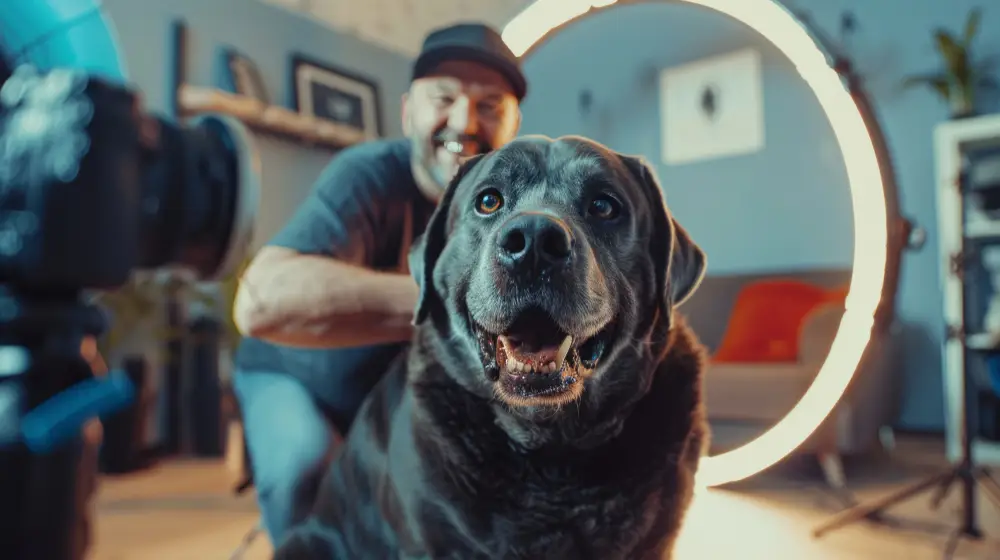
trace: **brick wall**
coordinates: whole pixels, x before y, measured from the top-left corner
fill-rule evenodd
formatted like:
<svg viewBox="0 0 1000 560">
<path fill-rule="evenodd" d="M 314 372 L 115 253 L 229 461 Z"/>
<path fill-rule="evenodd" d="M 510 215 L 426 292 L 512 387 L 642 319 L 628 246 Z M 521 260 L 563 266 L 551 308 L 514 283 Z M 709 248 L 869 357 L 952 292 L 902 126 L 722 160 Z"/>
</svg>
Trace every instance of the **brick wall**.
<svg viewBox="0 0 1000 560">
<path fill-rule="evenodd" d="M 481 21 L 495 26 L 498 30 L 532 0 L 259 0 L 268 3 L 279 5 L 315 18 L 337 30 L 354 34 L 366 40 L 410 56 L 416 55 L 424 37 L 431 29 L 460 21 Z"/>
</svg>

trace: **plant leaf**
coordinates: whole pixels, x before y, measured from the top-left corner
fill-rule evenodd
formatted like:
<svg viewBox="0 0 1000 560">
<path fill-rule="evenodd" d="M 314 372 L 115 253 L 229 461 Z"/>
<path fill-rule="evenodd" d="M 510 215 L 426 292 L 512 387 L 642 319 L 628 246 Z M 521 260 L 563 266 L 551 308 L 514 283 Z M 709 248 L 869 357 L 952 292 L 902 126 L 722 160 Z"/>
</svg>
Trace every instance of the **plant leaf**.
<svg viewBox="0 0 1000 560">
<path fill-rule="evenodd" d="M 946 101 L 950 99 L 951 93 L 951 84 L 947 76 L 943 74 L 929 74 L 925 75 L 917 75 L 906 78 L 903 83 L 904 88 L 910 88 L 920 86 L 924 86 L 929 87 L 933 90 Z"/>
<path fill-rule="evenodd" d="M 970 11 L 965 25 L 963 45 L 968 48 L 975 37 L 978 31 L 982 16 L 982 10 L 979 6 Z"/>
<path fill-rule="evenodd" d="M 967 52 L 965 48 L 958 44 L 948 31 L 940 29 L 935 32 L 935 39 L 938 49 L 945 61 L 948 72 L 953 79 L 960 84 L 968 84 L 968 67 Z"/>
</svg>

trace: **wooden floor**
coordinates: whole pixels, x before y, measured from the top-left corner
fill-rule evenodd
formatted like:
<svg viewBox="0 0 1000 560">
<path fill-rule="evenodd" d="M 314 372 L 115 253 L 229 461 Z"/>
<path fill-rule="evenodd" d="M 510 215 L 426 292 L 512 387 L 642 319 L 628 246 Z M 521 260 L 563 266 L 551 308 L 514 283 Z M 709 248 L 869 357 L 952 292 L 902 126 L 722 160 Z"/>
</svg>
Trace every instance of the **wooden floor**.
<svg viewBox="0 0 1000 560">
<path fill-rule="evenodd" d="M 819 471 L 808 459 L 793 460 L 726 491 L 712 490 L 697 498 L 676 555 L 676 560 L 907 560 L 942 559 L 957 520 L 958 493 L 954 490 L 937 513 L 929 508 L 927 493 L 892 509 L 887 519 L 892 525 L 865 523 L 851 525 L 814 540 L 810 529 L 840 507 L 823 485 Z M 173 461 L 133 476 L 104 479 L 100 493 L 96 545 L 92 559 L 103 560 L 226 560 L 239 545 L 243 537 L 258 521 L 253 495 L 238 499 L 229 494 L 230 480 L 221 462 Z M 943 468 L 941 445 L 935 440 L 903 439 L 891 457 L 873 457 L 848 464 L 848 478 L 857 497 L 862 500 L 883 496 L 902 486 Z M 980 492 L 981 525 L 988 536 L 979 542 L 962 541 L 950 558 L 974 560 L 1000 560 L 1000 510 Z M 270 548 L 263 535 L 252 544 L 243 557 L 247 560 L 269 558 Z"/>
</svg>

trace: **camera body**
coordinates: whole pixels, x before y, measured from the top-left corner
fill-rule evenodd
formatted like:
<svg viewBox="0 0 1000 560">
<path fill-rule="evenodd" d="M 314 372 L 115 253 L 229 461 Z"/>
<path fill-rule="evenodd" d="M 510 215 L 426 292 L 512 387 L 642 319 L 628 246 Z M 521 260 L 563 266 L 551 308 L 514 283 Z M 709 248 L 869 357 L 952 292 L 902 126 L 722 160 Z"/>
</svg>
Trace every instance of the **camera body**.
<svg viewBox="0 0 1000 560">
<path fill-rule="evenodd" d="M 183 128 L 142 112 L 138 97 L 128 89 L 68 68 L 41 73 L 27 65 L 16 68 L 0 89 L 0 282 L 35 293 L 62 293 L 84 289 L 112 289 L 125 283 L 134 270 L 174 266 L 189 268 L 202 278 L 225 276 L 249 241 L 259 190 L 256 163 L 250 138 L 242 126 L 223 117 L 205 117 L 195 127 Z"/>
</svg>

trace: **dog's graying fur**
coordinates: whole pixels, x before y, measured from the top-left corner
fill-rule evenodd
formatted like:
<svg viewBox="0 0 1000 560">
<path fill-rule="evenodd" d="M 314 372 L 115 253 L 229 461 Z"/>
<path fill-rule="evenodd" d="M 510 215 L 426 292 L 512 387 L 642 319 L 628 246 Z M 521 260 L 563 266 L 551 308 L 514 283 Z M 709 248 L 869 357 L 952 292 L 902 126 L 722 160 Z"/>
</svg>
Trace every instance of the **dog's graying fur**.
<svg viewBox="0 0 1000 560">
<path fill-rule="evenodd" d="M 700 389 L 704 349 L 673 309 L 699 285 L 705 269 L 705 256 L 668 213 L 658 184 L 647 164 L 580 137 L 523 137 L 498 150 L 465 163 L 411 254 L 410 267 L 421 288 L 413 343 L 365 403 L 320 488 L 313 514 L 278 547 L 276 559 L 385 559 L 394 558 L 611 560 L 669 558 L 693 492 L 694 476 L 708 439 Z M 611 338 L 599 364 L 573 384 L 576 392 L 559 402 L 522 398 L 499 389 L 495 359 L 484 354 L 476 330 L 503 333 L 521 312 L 532 306 L 545 310 L 562 330 L 582 341 L 613 324 Z M 536 275 L 514 275 L 497 264 L 498 232 L 514 218 L 540 214 L 559 223 L 571 240 L 572 253 L 565 268 Z M 589 203 L 601 192 L 620 203 L 618 218 L 601 222 L 588 213 Z M 488 217 L 476 212 L 476 201 L 486 187 L 503 193 L 503 207 Z"/>
</svg>

